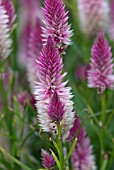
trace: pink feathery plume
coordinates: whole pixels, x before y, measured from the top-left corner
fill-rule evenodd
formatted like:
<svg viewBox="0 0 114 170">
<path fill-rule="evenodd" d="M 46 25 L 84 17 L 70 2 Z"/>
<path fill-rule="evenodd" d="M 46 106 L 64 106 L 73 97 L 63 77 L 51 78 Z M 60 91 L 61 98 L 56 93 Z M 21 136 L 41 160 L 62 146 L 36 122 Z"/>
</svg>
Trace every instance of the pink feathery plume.
<svg viewBox="0 0 114 170">
<path fill-rule="evenodd" d="M 103 93 L 106 88 L 113 88 L 114 84 L 113 66 L 113 61 L 112 57 L 111 48 L 108 43 L 104 36 L 103 32 L 99 32 L 98 36 L 92 48 L 91 54 L 92 56 L 91 60 L 90 69 L 88 72 L 88 87 L 93 88 L 97 88 L 98 92 L 99 93 Z"/>
<path fill-rule="evenodd" d="M 92 153 L 92 146 L 91 146 L 89 137 L 86 135 L 86 131 L 84 127 L 82 127 L 79 132 L 77 137 L 78 139 L 77 143 L 73 152 L 71 156 L 72 164 L 74 170 L 96 170 L 96 167 L 94 157 Z M 76 117 L 73 128 L 70 131 L 70 139 L 73 139 L 75 134 L 79 129 L 81 125 L 81 120 L 77 117 Z"/>
<path fill-rule="evenodd" d="M 38 85 L 35 87 L 36 89 L 34 94 L 37 102 L 38 117 L 42 130 L 46 132 L 52 132 L 57 135 L 57 121 L 63 121 L 63 127 L 62 131 L 65 137 L 68 136 L 69 130 L 73 125 L 74 119 L 73 104 L 72 99 L 71 101 L 72 96 L 70 92 L 71 88 L 67 87 L 65 87 L 67 83 L 68 82 L 62 82 L 64 77 L 65 77 L 66 73 L 65 72 L 62 76 L 62 67 L 63 69 L 62 59 L 59 54 L 57 49 L 56 49 L 54 44 L 52 38 L 49 36 L 47 40 L 47 43 L 44 47 L 40 56 L 37 62 L 38 66 L 38 77 L 40 82 L 37 82 Z"/>
<path fill-rule="evenodd" d="M 71 44 L 71 42 L 70 38 L 72 35 L 72 30 L 71 32 L 70 27 L 72 26 L 68 25 L 68 12 L 65 11 L 65 7 L 62 1 L 63 0 L 45 0 L 44 5 L 45 7 L 43 8 L 44 16 L 44 21 L 45 27 L 42 28 L 43 32 L 42 36 L 43 38 L 43 40 L 46 44 L 47 39 L 49 35 L 52 37 L 55 44 L 59 50 L 60 53 L 63 52 L 66 47 Z M 65 46 L 62 45 L 64 44 Z"/>
<path fill-rule="evenodd" d="M 79 17 L 81 29 L 88 37 L 95 36 L 100 30 L 101 29 L 105 30 L 108 24 L 109 16 L 109 8 L 108 3 L 104 0 L 76 0 L 78 1 L 78 5 Z"/>
<path fill-rule="evenodd" d="M 42 150 L 42 159 L 43 157 L 42 163 L 43 167 L 49 169 L 47 170 L 51 170 L 53 167 L 54 169 L 55 161 L 52 155 L 51 155 L 46 151 L 43 149 Z"/>
<path fill-rule="evenodd" d="M 9 20 L 9 26 L 12 27 L 12 25 L 13 25 L 16 18 L 14 6 L 12 0 L 1 0 L 0 2 L 0 6 L 4 6 L 3 7 L 6 11 L 7 16 L 8 14 Z"/>
</svg>

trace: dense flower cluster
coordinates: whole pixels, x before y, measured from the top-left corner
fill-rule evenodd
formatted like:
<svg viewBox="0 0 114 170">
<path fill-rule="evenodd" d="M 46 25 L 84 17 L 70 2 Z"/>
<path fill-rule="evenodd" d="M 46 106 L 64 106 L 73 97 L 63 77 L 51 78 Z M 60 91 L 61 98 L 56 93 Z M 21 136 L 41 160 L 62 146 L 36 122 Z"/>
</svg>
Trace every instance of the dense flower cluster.
<svg viewBox="0 0 114 170">
<path fill-rule="evenodd" d="M 42 27 L 43 31 L 42 37 L 43 35 L 43 40 L 46 44 L 47 39 L 49 35 L 52 37 L 55 44 L 58 48 L 61 54 L 62 51 L 63 52 L 66 47 L 71 44 L 71 42 L 70 38 L 72 35 L 72 31 L 70 29 L 70 25 L 68 25 L 68 15 L 67 17 L 68 12 L 65 12 L 65 7 L 62 1 L 63 0 L 45 0 L 44 5 L 46 6 L 43 8 L 44 16 L 44 23 L 46 27 Z M 63 48 L 63 44 L 65 44 L 65 45 Z"/>
<path fill-rule="evenodd" d="M 79 16 L 81 28 L 84 33 L 88 36 L 92 36 L 96 35 L 99 31 L 100 29 L 104 29 L 106 28 L 108 24 L 109 8 L 108 3 L 104 0 L 78 0 L 78 4 Z"/>
<path fill-rule="evenodd" d="M 113 61 L 112 56 L 111 49 L 108 44 L 108 43 L 105 38 L 103 32 L 101 32 L 99 33 L 94 45 L 93 46 L 91 53 L 92 57 L 91 59 L 90 70 L 88 72 L 88 87 L 95 88 L 99 89 L 98 90 L 98 93 L 103 93 L 106 88 L 112 88 L 114 84 L 113 66 Z"/>
<path fill-rule="evenodd" d="M 92 154 L 92 146 L 90 145 L 90 141 L 88 136 L 86 135 L 86 131 L 84 127 L 82 128 L 81 128 L 79 132 L 77 137 L 78 139 L 77 143 L 71 157 L 72 161 L 73 169 L 76 170 L 96 170 L 95 162 L 94 160 L 94 156 Z M 81 125 L 81 120 L 77 117 L 76 117 L 73 128 L 70 131 L 70 139 L 74 139 L 73 138 L 75 134 L 79 129 Z"/>
<path fill-rule="evenodd" d="M 73 125 L 74 117 L 73 107 L 73 103 L 71 100 L 72 96 L 70 92 L 71 88 L 64 86 L 68 83 L 66 82 L 62 82 L 63 78 L 64 78 L 66 74 L 65 72 L 62 76 L 62 70 L 63 66 L 62 63 L 62 59 L 59 54 L 57 49 L 56 49 L 52 39 L 49 35 L 46 46 L 45 45 L 43 49 L 41 55 L 37 61 L 38 65 L 38 75 L 40 82 L 37 82 L 38 86 L 36 86 L 35 97 L 37 101 L 38 116 L 41 127 L 45 132 L 52 132 L 57 135 L 57 121 L 61 121 L 62 118 L 63 122 L 63 127 L 62 131 L 65 137 L 68 135 L 69 131 Z M 55 117 L 55 113 L 57 114 Z"/>
</svg>

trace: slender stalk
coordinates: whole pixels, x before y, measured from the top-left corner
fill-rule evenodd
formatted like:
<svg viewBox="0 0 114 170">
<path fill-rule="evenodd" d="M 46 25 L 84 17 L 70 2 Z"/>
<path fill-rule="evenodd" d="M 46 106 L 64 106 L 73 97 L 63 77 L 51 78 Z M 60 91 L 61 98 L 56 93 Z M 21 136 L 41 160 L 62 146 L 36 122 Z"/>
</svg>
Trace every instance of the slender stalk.
<svg viewBox="0 0 114 170">
<path fill-rule="evenodd" d="M 106 97 L 104 93 L 101 95 L 101 119 L 102 123 L 101 136 L 102 143 L 101 152 L 101 163 L 103 160 L 105 147 L 104 144 L 105 146 L 104 142 L 105 138 L 105 116 L 106 102 Z"/>
<path fill-rule="evenodd" d="M 64 156 L 63 152 L 62 139 L 62 133 L 61 135 L 62 126 L 60 122 L 58 125 L 58 142 L 59 154 L 60 168 L 60 170 L 64 170 Z"/>
</svg>

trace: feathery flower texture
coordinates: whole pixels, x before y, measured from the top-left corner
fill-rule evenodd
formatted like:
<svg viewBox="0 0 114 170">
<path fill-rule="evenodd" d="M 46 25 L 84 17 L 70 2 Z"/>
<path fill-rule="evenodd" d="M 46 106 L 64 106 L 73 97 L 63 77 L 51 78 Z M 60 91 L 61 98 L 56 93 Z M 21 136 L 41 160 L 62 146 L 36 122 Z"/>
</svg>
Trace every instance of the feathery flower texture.
<svg viewBox="0 0 114 170">
<path fill-rule="evenodd" d="M 94 45 L 93 46 L 91 53 L 92 57 L 91 59 L 90 70 L 88 72 L 88 87 L 95 88 L 99 89 L 98 90 L 98 93 L 103 93 L 106 88 L 113 88 L 114 84 L 113 66 L 114 66 L 112 62 L 113 62 L 111 50 L 111 48 L 108 44 L 108 43 L 103 34 L 103 32 L 101 32 L 99 33 Z"/>
<path fill-rule="evenodd" d="M 9 17 L 9 25 L 11 28 L 16 18 L 14 7 L 12 0 L 1 0 L 0 3 L 1 7 L 2 5 L 6 11 L 6 12 Z"/>
<path fill-rule="evenodd" d="M 78 139 L 77 143 L 73 152 L 71 156 L 72 163 L 73 167 L 74 170 L 96 170 L 96 164 L 95 166 L 94 156 L 92 154 L 92 146 L 90 145 L 90 141 L 88 135 L 87 137 L 85 128 L 81 128 L 81 129 L 77 137 Z M 70 139 L 74 139 L 73 138 L 77 130 L 80 128 L 81 124 L 81 120 L 77 117 L 76 117 L 73 128 L 70 131 Z"/>
<path fill-rule="evenodd" d="M 84 33 L 88 36 L 90 37 L 91 36 L 95 36 L 100 30 L 101 29 L 105 29 L 107 27 L 108 23 L 107 24 L 108 20 L 109 8 L 108 3 L 104 0 L 77 0 L 78 2 L 78 7 L 80 22 L 81 28 Z"/>
<path fill-rule="evenodd" d="M 10 53 L 11 50 L 10 50 L 12 42 L 10 38 L 10 28 L 11 24 L 13 24 L 15 16 L 14 14 L 14 10 L 13 3 L 9 0 L 4 0 L 0 1 L 0 60 L 3 59 L 7 58 Z"/>
<path fill-rule="evenodd" d="M 46 153 L 48 152 L 43 149 L 42 150 L 42 155 L 43 159 L 42 164 L 44 168 L 48 168 L 49 170 L 53 168 L 54 168 L 55 162 L 54 158 L 53 157 L 53 156 L 48 153 Z"/>
<path fill-rule="evenodd" d="M 62 1 L 63 0 L 45 0 L 44 5 L 46 6 L 43 8 L 44 16 L 44 23 L 46 27 L 42 27 L 43 32 L 42 37 L 43 37 L 43 41 L 46 42 L 49 35 L 52 37 L 54 42 L 58 49 L 59 49 L 60 53 L 63 52 L 66 47 L 71 44 L 71 42 L 70 38 L 72 35 L 72 31 L 70 29 L 70 25 L 68 25 L 68 15 L 67 17 L 68 12 L 65 12 L 65 7 Z M 64 43 L 64 47 L 63 45 Z"/>
<path fill-rule="evenodd" d="M 73 97 L 72 96 L 70 92 L 71 88 L 64 86 L 68 83 L 66 82 L 62 82 L 63 78 L 64 78 L 66 74 L 65 72 L 62 76 L 62 67 L 63 67 L 62 63 L 62 59 L 59 54 L 57 49 L 56 49 L 52 39 L 49 35 L 46 46 L 44 46 L 41 55 L 37 61 L 38 65 L 38 75 L 40 82 L 37 82 L 38 86 L 36 86 L 35 95 L 35 96 L 37 103 L 37 109 L 39 114 L 38 117 L 42 130 L 46 132 L 53 132 L 56 136 L 57 132 L 57 122 L 63 121 L 63 127 L 62 131 L 64 135 L 64 137 L 67 137 L 70 129 L 72 128 L 74 120 L 73 103 L 71 99 Z"/>
</svg>

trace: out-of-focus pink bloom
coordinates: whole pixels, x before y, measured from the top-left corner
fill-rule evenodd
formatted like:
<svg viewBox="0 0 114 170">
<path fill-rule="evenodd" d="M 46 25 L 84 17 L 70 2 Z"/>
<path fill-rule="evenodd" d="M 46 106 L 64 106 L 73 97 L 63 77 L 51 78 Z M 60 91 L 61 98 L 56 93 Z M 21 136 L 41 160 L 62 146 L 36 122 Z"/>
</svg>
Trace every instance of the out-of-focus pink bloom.
<svg viewBox="0 0 114 170">
<path fill-rule="evenodd" d="M 88 71 L 90 67 L 89 64 L 87 65 L 78 64 L 76 71 L 76 78 L 79 80 L 83 79 L 87 79 Z"/>
<path fill-rule="evenodd" d="M 114 41 L 114 0 L 111 0 L 110 7 L 110 20 L 109 29 L 109 33 L 110 39 Z"/>
<path fill-rule="evenodd" d="M 1 0 L 0 2 L 0 6 L 1 6 L 5 9 L 7 16 L 8 14 L 9 20 L 9 25 L 11 28 L 16 18 L 14 7 L 12 0 Z"/>
<path fill-rule="evenodd" d="M 34 91 L 35 81 L 38 81 L 38 77 L 36 73 L 37 71 L 37 66 L 36 61 L 38 58 L 40 54 L 41 48 L 42 50 L 41 35 L 41 23 L 39 19 L 37 18 L 36 22 L 33 28 L 31 29 L 29 38 L 28 47 L 28 59 L 27 70 L 28 78 L 32 92 Z"/>
<path fill-rule="evenodd" d="M 40 5 L 39 1 L 35 0 L 20 0 L 20 14 L 21 12 L 20 19 L 20 23 L 21 27 L 20 34 L 20 40 L 19 45 L 20 43 L 19 52 L 19 61 L 21 65 L 27 67 L 28 58 L 30 57 L 30 51 L 35 52 L 36 46 L 37 48 L 39 46 L 37 44 L 32 46 L 30 46 L 29 42 L 31 41 L 30 38 L 32 33 L 31 32 L 33 29 L 34 31 L 36 26 L 36 32 L 38 32 L 41 25 L 41 12 Z M 37 33 L 37 35 L 35 35 L 40 37 L 40 31 L 39 34 Z M 34 49 L 29 49 L 29 47 L 33 47 Z M 38 42 L 34 42 L 34 44 L 36 43 L 40 43 Z M 37 37 L 34 38 L 38 39 Z M 38 17 L 39 19 L 39 20 L 37 19 Z M 38 52 L 39 48 L 37 50 Z M 31 58 L 33 57 L 32 55 Z M 39 26 L 38 25 L 39 23 Z M 36 55 L 37 57 L 37 54 Z"/>
<path fill-rule="evenodd" d="M 98 93 L 103 93 L 106 88 L 112 88 L 114 87 L 114 83 L 113 66 L 113 61 L 112 57 L 111 48 L 108 43 L 104 36 L 103 32 L 101 32 L 99 33 L 94 45 L 93 46 L 91 53 L 92 57 L 91 59 L 90 70 L 88 72 L 88 87 L 92 88 L 96 88 L 98 89 Z"/>
<path fill-rule="evenodd" d="M 74 120 L 73 103 L 71 99 L 72 98 L 72 94 L 70 92 L 71 88 L 64 86 L 68 83 L 66 82 L 62 82 L 63 78 L 64 78 L 66 74 L 65 72 L 62 76 L 62 67 L 63 69 L 62 59 L 59 54 L 58 51 L 55 46 L 51 37 L 49 35 L 46 46 L 43 49 L 41 55 L 38 60 L 37 62 L 38 64 L 38 75 L 40 82 L 37 82 L 38 85 L 35 87 L 36 89 L 34 94 L 37 101 L 37 105 L 36 105 L 38 112 L 38 116 L 41 127 L 43 131 L 48 132 L 52 132 L 55 134 L 57 134 L 57 126 L 56 122 L 52 120 L 52 118 L 49 114 L 50 107 L 49 109 L 50 102 L 52 102 L 54 95 L 55 91 L 56 92 L 58 99 L 60 107 L 59 109 L 61 110 L 62 108 L 62 113 L 64 113 L 63 118 L 61 116 L 63 123 L 63 127 L 62 131 L 64 136 L 68 136 L 69 130 L 73 125 Z M 57 108 L 57 106 L 55 101 L 55 107 L 52 108 L 55 109 L 54 113 L 58 112 L 56 106 Z M 64 108 L 63 110 L 63 106 L 64 104 Z M 65 109 L 65 114 L 64 112 Z"/>
<path fill-rule="evenodd" d="M 63 0 L 45 0 L 44 5 L 46 6 L 43 8 L 44 16 L 44 21 L 45 27 L 41 28 L 43 29 L 43 35 L 42 33 L 43 39 L 43 40 L 46 44 L 47 39 L 49 35 L 52 37 L 55 44 L 58 48 L 60 52 L 61 53 L 67 46 L 71 44 L 71 42 L 70 38 L 72 35 L 72 31 L 70 29 L 70 25 L 68 25 L 68 12 L 65 11 L 65 7 L 62 1 Z M 65 44 L 64 48 L 63 45 L 63 44 Z"/>
<path fill-rule="evenodd" d="M 18 94 L 17 98 L 18 98 L 19 103 L 24 106 L 25 104 L 26 106 L 26 103 L 29 98 L 27 91 L 26 91 L 22 94 Z"/>
<path fill-rule="evenodd" d="M 108 3 L 104 0 L 77 0 L 78 4 L 79 16 L 80 21 L 80 25 L 82 30 L 87 36 L 92 37 L 90 36 L 95 36 L 100 30 L 101 29 L 105 29 L 107 27 L 109 18 L 109 8 Z"/>
<path fill-rule="evenodd" d="M 49 168 L 47 169 L 51 170 L 53 167 L 54 169 L 55 161 L 52 155 L 51 155 L 46 151 L 43 149 L 42 150 L 42 158 L 43 156 L 42 164 L 44 168 Z"/>
<path fill-rule="evenodd" d="M 94 157 L 92 154 L 92 146 L 91 146 L 89 137 L 86 135 L 86 131 L 84 127 L 82 128 L 81 128 L 79 132 L 77 137 L 78 139 L 77 143 L 73 152 L 71 156 L 72 164 L 74 170 L 96 170 L 96 167 Z M 70 131 L 70 139 L 73 139 L 75 134 L 79 129 L 81 125 L 81 120 L 77 117 L 76 117 L 73 128 Z"/>
</svg>

